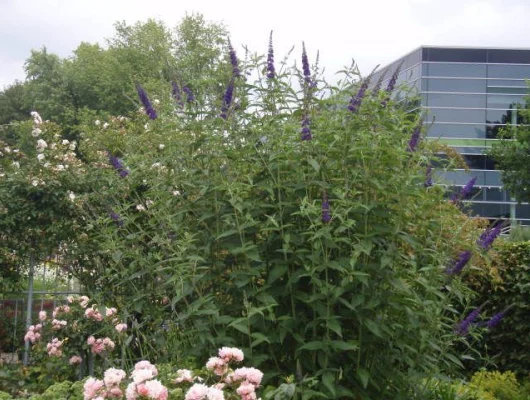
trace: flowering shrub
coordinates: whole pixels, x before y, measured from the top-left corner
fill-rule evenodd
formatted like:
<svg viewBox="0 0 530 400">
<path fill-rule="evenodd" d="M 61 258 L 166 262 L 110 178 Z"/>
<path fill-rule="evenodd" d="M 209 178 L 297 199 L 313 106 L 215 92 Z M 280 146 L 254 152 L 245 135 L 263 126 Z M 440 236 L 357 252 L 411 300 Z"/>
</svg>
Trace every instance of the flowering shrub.
<svg viewBox="0 0 530 400">
<path fill-rule="evenodd" d="M 116 348 L 115 340 L 119 340 L 120 336 L 127 330 L 127 325 L 119 320 L 116 308 L 99 307 L 86 296 L 75 297 L 68 295 L 67 304 L 57 306 L 49 317 L 46 311 L 40 311 L 38 317 L 40 323 L 29 327 L 24 339 L 32 344 L 34 350 L 42 348 L 46 340 L 45 351 L 49 357 L 64 358 L 71 365 L 81 365 L 87 358 L 88 352 L 105 358 Z"/>
<path fill-rule="evenodd" d="M 256 390 L 260 386 L 263 374 L 259 369 L 243 367 L 233 370 L 233 365 L 242 362 L 245 357 L 240 349 L 224 347 L 219 350 L 218 357 L 211 357 L 206 364 L 207 377 L 203 378 L 186 369 L 180 369 L 176 371 L 176 378 L 165 384 L 178 387 L 171 391 L 161 382 L 157 379 L 158 369 L 148 361 L 139 361 L 129 375 L 128 384 L 125 380 L 127 374 L 123 370 L 111 368 L 105 371 L 103 381 L 91 377 L 84 383 L 84 400 L 97 400 L 105 398 L 125 399 L 129 400 L 144 399 L 164 400 L 168 399 L 201 400 L 219 400 L 230 399 L 257 400 Z"/>
</svg>

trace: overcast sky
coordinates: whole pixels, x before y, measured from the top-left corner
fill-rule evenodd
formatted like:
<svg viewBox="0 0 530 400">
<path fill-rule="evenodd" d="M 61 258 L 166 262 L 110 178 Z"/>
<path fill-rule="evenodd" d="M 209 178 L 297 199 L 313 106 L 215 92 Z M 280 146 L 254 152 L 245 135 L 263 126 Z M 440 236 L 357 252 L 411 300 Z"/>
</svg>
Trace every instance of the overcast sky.
<svg viewBox="0 0 530 400">
<path fill-rule="evenodd" d="M 327 76 L 356 60 L 365 74 L 378 64 L 385 65 L 402 55 L 422 45 L 480 46 L 530 48 L 530 0 L 326 0 L 322 1 L 276 0 L 79 0 L 0 0 L 0 88 L 18 79 L 24 79 L 23 63 L 32 50 L 46 46 L 49 51 L 66 58 L 82 41 L 104 43 L 104 39 L 113 35 L 113 23 L 121 19 L 131 23 L 152 18 L 161 19 L 170 27 L 174 27 L 186 13 L 199 12 L 208 20 L 224 23 L 231 33 L 232 41 L 237 51 L 243 43 L 256 52 L 266 53 L 269 31 L 274 30 L 275 51 L 277 60 L 294 44 L 299 54 L 301 42 L 305 41 L 307 50 L 311 60 L 320 51 L 321 65 L 326 68 Z"/>
</svg>

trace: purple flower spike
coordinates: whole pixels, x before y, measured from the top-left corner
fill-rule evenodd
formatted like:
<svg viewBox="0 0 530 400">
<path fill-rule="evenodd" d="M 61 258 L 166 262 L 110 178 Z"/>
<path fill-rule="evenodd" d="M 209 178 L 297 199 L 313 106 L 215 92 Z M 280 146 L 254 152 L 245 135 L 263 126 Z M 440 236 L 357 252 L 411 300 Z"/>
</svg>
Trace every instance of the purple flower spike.
<svg viewBox="0 0 530 400">
<path fill-rule="evenodd" d="M 430 163 L 427 167 L 426 171 L 426 175 L 424 183 L 424 187 L 429 187 L 433 186 L 432 175 L 432 166 Z"/>
<path fill-rule="evenodd" d="M 375 95 L 380 91 L 382 84 L 383 81 L 385 76 L 385 73 L 382 73 L 372 90 L 372 93 Z"/>
<path fill-rule="evenodd" d="M 305 47 L 305 43 L 303 43 L 302 60 L 302 67 L 304 79 L 305 83 L 309 85 L 311 84 L 311 73 L 308 59 Z"/>
<path fill-rule="evenodd" d="M 461 336 L 465 336 L 469 333 L 469 329 L 471 325 L 478 317 L 479 316 L 483 306 L 480 306 L 474 310 L 463 320 L 459 323 L 457 325 L 455 328 L 455 332 L 456 334 Z"/>
<path fill-rule="evenodd" d="M 387 86 L 386 90 L 389 94 L 390 93 L 394 90 L 398 77 L 398 76 L 401 71 L 402 66 L 404 62 L 405 61 L 401 61 L 401 62 L 396 68 Z"/>
<path fill-rule="evenodd" d="M 226 120 L 228 115 L 228 112 L 232 103 L 233 97 L 234 83 L 233 79 L 232 79 L 229 84 L 224 95 L 223 102 L 223 104 L 221 112 L 220 117 Z"/>
<path fill-rule="evenodd" d="M 496 314 L 489 320 L 485 324 L 488 329 L 492 329 L 493 328 L 499 324 L 506 314 L 513 306 L 514 305 L 510 305 L 510 306 L 504 309 L 503 311 Z"/>
<path fill-rule="evenodd" d="M 414 130 L 409 141 L 407 150 L 408 152 L 412 152 L 416 151 L 421 135 L 422 123 L 424 122 L 420 120 L 420 121 Z"/>
<path fill-rule="evenodd" d="M 228 38 L 228 45 L 230 61 L 232 66 L 233 73 L 233 77 L 237 78 L 238 77 L 240 76 L 240 70 L 238 65 L 238 61 L 236 53 L 232 45 L 230 40 Z"/>
<path fill-rule="evenodd" d="M 331 221 L 330 208 L 327 192 L 324 192 L 322 196 L 322 214 L 321 219 L 323 223 L 328 223 Z"/>
<path fill-rule="evenodd" d="M 181 91 L 178 85 L 175 81 L 172 81 L 172 95 L 175 100 L 179 106 L 183 107 L 182 96 Z"/>
<path fill-rule="evenodd" d="M 494 240 L 500 235 L 502 228 L 502 224 L 498 224 L 494 227 L 488 229 L 483 232 L 477 241 L 477 244 L 483 248 L 484 250 L 488 250 L 491 246 Z"/>
<path fill-rule="evenodd" d="M 370 80 L 370 76 L 369 75 L 362 83 L 357 93 L 351 98 L 350 103 L 347 109 L 353 113 L 357 112 L 359 108 L 366 93 Z"/>
<path fill-rule="evenodd" d="M 312 139 L 312 137 L 310 127 L 310 121 L 309 116 L 305 115 L 302 121 L 301 126 L 302 126 L 301 133 L 301 140 L 304 141 L 308 141 Z"/>
<path fill-rule="evenodd" d="M 129 171 L 126 169 L 124 167 L 121 160 L 117 157 L 113 155 L 109 152 L 109 161 L 115 170 L 119 172 L 119 175 L 123 178 L 124 178 L 129 175 Z"/>
<path fill-rule="evenodd" d="M 111 210 L 109 213 L 109 217 L 120 227 L 122 227 L 124 223 L 119 214 L 118 215 L 115 211 Z"/>
<path fill-rule="evenodd" d="M 271 30 L 270 36 L 268 52 L 267 61 L 267 75 L 266 75 L 268 79 L 274 79 L 275 77 L 274 55 L 274 54 L 272 38 L 272 34 L 273 32 Z"/>
<path fill-rule="evenodd" d="M 472 254 L 471 251 L 467 250 L 460 253 L 457 259 L 453 262 L 453 266 L 446 269 L 446 273 L 450 275 L 455 275 L 461 272 L 464 267 L 468 262 L 470 259 Z"/>
<path fill-rule="evenodd" d="M 462 189 L 460 195 L 461 199 L 465 199 L 466 198 L 470 195 L 473 188 L 476 182 L 477 178 L 476 176 L 471 179 L 468 182 Z"/>
<path fill-rule="evenodd" d="M 195 97 L 193 93 L 189 87 L 188 86 L 184 86 L 182 89 L 185 94 L 186 94 L 188 104 L 189 103 L 191 103 L 195 101 Z"/>
<path fill-rule="evenodd" d="M 136 84 L 137 93 L 138 93 L 140 100 L 142 103 L 146 113 L 152 121 L 153 120 L 157 118 L 157 114 L 152 105 L 149 99 L 147 94 L 140 84 Z"/>
</svg>

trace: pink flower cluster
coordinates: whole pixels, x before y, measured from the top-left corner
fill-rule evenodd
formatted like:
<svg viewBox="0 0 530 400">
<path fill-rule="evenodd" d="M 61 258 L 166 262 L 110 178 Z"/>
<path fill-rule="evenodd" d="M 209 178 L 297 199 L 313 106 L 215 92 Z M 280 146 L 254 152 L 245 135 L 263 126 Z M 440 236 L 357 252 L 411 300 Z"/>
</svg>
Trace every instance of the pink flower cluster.
<svg viewBox="0 0 530 400">
<path fill-rule="evenodd" d="M 240 349 L 235 348 L 223 347 L 218 351 L 218 357 L 211 357 L 206 364 L 206 368 L 211 371 L 216 375 L 220 377 L 221 381 L 212 386 L 208 386 L 202 383 L 197 383 L 190 387 L 185 396 L 185 400 L 224 400 L 224 394 L 223 389 L 232 387 L 242 400 L 257 400 L 256 389 L 261 383 L 264 374 L 256 368 L 239 368 L 232 372 L 229 365 L 230 363 L 243 361 L 244 355 Z M 175 383 L 188 382 L 192 382 L 193 378 L 190 371 L 186 370 L 178 370 Z"/>
<path fill-rule="evenodd" d="M 187 369 L 181 369 L 177 370 L 177 377 L 173 383 L 178 384 L 184 382 L 193 382 L 193 376 L 191 371 Z"/>
<path fill-rule="evenodd" d="M 76 365 L 81 363 L 82 362 L 82 358 L 80 356 L 74 355 L 76 356 L 72 356 L 69 360 L 69 364 L 72 365 Z"/>
<path fill-rule="evenodd" d="M 87 340 L 87 345 L 91 346 L 91 350 L 93 354 L 100 354 L 106 351 L 112 351 L 115 347 L 115 343 L 109 338 L 108 337 L 96 339 L 94 336 L 90 336 Z"/>
<path fill-rule="evenodd" d="M 105 371 L 103 381 L 91 377 L 85 382 L 84 389 L 84 400 L 96 400 L 110 398 L 123 399 L 123 392 L 119 385 L 126 376 L 126 372 L 120 369 L 110 368 Z"/>
<path fill-rule="evenodd" d="M 65 313 L 66 314 L 70 312 L 70 307 L 67 305 L 62 305 L 57 307 L 56 307 L 52 313 L 52 317 L 55 318 L 61 313 Z"/>
<path fill-rule="evenodd" d="M 29 341 L 33 344 L 37 342 L 41 337 L 41 331 L 42 327 L 41 323 L 36 325 L 30 325 L 24 337 L 24 341 Z"/>
<path fill-rule="evenodd" d="M 42 310 L 39 313 L 39 319 L 42 323 L 43 322 L 47 319 L 47 315 L 46 311 Z"/>
<path fill-rule="evenodd" d="M 62 348 L 63 341 L 59 341 L 59 339 L 55 338 L 53 338 L 51 342 L 47 344 L 47 351 L 49 356 L 61 357 L 62 355 L 62 351 L 61 346 Z"/>
<path fill-rule="evenodd" d="M 185 400 L 224 400 L 224 394 L 222 390 L 215 387 L 208 387 L 207 385 L 198 383 L 200 384 L 194 384 L 188 391 L 185 396 Z"/>
<path fill-rule="evenodd" d="M 86 308 L 87 307 L 90 300 L 87 296 L 80 296 L 79 299 L 79 303 L 82 308 Z"/>
<path fill-rule="evenodd" d="M 97 309 L 95 305 L 92 305 L 92 307 L 86 309 L 85 312 L 85 317 L 89 319 L 91 319 L 95 321 L 101 322 L 103 319 L 104 318 L 100 311 Z"/>
<path fill-rule="evenodd" d="M 131 376 L 133 380 L 128 386 L 126 390 L 126 400 L 136 400 L 139 396 L 143 396 L 149 399 L 160 400 L 167 400 L 168 396 L 168 389 L 158 380 L 153 378 L 158 375 L 158 371 L 156 367 L 147 361 L 141 361 L 136 364 Z"/>
<path fill-rule="evenodd" d="M 119 333 L 121 333 L 127 330 L 127 324 L 125 323 L 118 323 L 115 327 L 116 331 Z"/>
<path fill-rule="evenodd" d="M 105 312 L 106 317 L 110 317 L 116 314 L 117 313 L 117 309 L 115 308 L 107 308 L 106 307 Z"/>
<path fill-rule="evenodd" d="M 53 319 L 52 322 L 52 330 L 59 330 L 66 326 L 67 325 L 67 321 L 65 320 L 61 320 Z"/>
</svg>

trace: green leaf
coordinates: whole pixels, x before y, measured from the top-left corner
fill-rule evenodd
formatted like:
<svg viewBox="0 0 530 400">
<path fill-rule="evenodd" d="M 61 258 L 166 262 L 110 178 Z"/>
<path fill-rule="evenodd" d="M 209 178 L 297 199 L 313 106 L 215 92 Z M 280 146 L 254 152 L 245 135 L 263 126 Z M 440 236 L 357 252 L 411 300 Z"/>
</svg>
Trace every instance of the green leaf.
<svg viewBox="0 0 530 400">
<path fill-rule="evenodd" d="M 356 374 L 364 388 L 366 389 L 367 388 L 370 377 L 370 373 L 366 370 L 362 368 L 358 368 L 356 372 Z"/>
<path fill-rule="evenodd" d="M 309 163 L 317 173 L 318 173 L 320 169 L 320 165 L 319 164 L 314 158 L 310 158 L 308 161 Z"/>
<path fill-rule="evenodd" d="M 335 377 L 333 373 L 329 371 L 327 371 L 323 373 L 322 377 L 322 381 L 324 385 L 331 393 L 334 398 L 336 396 L 335 381 Z"/>
</svg>

